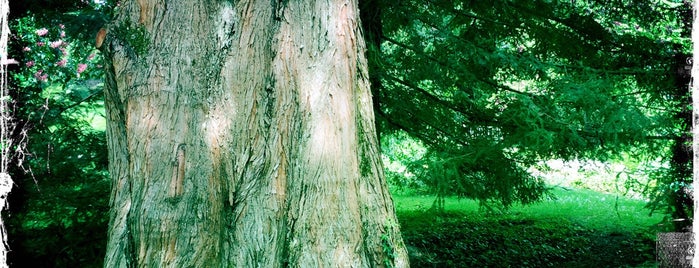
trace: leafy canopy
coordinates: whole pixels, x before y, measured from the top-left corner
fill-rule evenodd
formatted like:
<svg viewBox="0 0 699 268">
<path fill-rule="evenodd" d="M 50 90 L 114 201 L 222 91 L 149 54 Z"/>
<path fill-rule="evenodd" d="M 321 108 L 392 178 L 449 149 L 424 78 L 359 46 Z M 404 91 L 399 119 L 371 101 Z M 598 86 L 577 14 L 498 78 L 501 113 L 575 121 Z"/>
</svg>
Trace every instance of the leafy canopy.
<svg viewBox="0 0 699 268">
<path fill-rule="evenodd" d="M 384 5 L 382 56 L 375 65 L 380 66 L 381 89 L 377 98 L 380 103 L 379 120 L 385 132 L 404 131 L 425 144 L 429 149 L 419 164 L 411 165 L 412 171 L 439 195 L 454 194 L 507 206 L 515 202 L 529 203 L 536 200 L 546 191 L 542 181 L 525 170 L 541 160 L 553 158 L 569 159 L 580 158 L 605 159 L 635 148 L 642 148 L 649 153 L 667 146 L 666 140 L 679 134 L 671 116 L 679 105 L 678 99 L 673 97 L 674 55 L 688 50 L 689 40 L 681 36 L 682 26 L 677 16 L 680 6 L 628 1 L 448 1 L 408 1 L 389 2 Z"/>
</svg>

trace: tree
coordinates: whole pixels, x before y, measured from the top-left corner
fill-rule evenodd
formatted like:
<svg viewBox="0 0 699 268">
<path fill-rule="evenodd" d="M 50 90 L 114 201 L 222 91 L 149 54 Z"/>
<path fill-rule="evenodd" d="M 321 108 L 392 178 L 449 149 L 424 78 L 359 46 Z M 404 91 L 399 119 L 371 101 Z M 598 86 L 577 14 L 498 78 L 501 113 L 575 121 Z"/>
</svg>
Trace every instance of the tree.
<svg viewBox="0 0 699 268">
<path fill-rule="evenodd" d="M 644 152 L 638 156 L 655 159 L 681 132 L 672 116 L 679 102 L 668 89 L 674 87 L 674 54 L 687 49 L 688 39 L 679 34 L 681 10 L 675 4 L 632 1 L 431 1 L 402 1 L 386 4 L 383 20 L 382 89 L 379 96 L 379 122 L 384 122 L 382 133 L 400 130 L 423 142 L 429 149 L 421 163 L 408 166 L 437 194 L 455 194 L 507 206 L 515 202 L 525 203 L 537 200 L 545 191 L 544 183 L 526 170 L 546 158 L 607 160 L 629 151 Z"/>
<path fill-rule="evenodd" d="M 668 95 L 675 99 L 680 104 L 673 115 L 674 122 L 678 122 L 679 133 L 672 141 L 669 173 L 661 180 L 664 191 L 657 196 L 664 198 L 667 203 L 667 211 L 673 221 L 674 230 L 680 232 L 686 231 L 691 228 L 693 217 L 693 201 L 688 189 L 691 189 L 693 164 L 692 162 L 693 152 L 691 144 L 692 122 L 691 94 L 689 89 L 691 82 L 691 74 L 688 68 L 692 68 L 691 57 L 678 48 L 674 58 L 674 86 Z M 692 7 L 690 2 L 685 2 L 678 7 L 678 14 L 681 21 L 680 33 L 684 38 L 689 38 L 691 34 L 692 16 Z"/>
<path fill-rule="evenodd" d="M 399 231 L 379 158 L 364 49 L 365 45 L 359 26 L 357 1 L 204 1 L 170 1 L 141 0 L 124 2 L 111 23 L 105 27 L 106 36 L 101 45 L 106 57 L 105 105 L 107 112 L 107 134 L 112 185 L 109 236 L 105 267 L 249 267 L 408 266 L 407 256 Z"/>
</svg>

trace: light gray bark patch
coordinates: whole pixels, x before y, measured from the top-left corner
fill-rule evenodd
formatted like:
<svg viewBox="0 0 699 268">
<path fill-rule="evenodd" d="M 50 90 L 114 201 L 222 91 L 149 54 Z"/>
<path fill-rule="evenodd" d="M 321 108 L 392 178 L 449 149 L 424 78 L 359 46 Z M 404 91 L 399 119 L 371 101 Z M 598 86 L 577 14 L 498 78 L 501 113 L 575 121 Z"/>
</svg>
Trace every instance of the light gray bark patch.
<svg viewBox="0 0 699 268">
<path fill-rule="evenodd" d="M 227 1 L 223 1 L 219 3 L 221 5 L 219 13 L 217 16 L 212 17 L 212 19 L 219 20 L 219 23 L 217 27 L 218 47 L 220 49 L 226 49 L 230 48 L 235 35 L 235 27 L 239 20 L 235 11 L 233 4 Z"/>
</svg>

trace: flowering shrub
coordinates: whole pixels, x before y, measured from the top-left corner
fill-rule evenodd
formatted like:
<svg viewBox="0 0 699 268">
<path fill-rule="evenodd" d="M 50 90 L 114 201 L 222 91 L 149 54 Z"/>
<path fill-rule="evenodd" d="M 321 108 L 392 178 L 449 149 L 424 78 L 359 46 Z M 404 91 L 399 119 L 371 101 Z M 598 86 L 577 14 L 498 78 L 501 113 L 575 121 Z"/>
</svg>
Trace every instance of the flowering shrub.
<svg viewBox="0 0 699 268">
<path fill-rule="evenodd" d="M 12 205 L 12 218 L 7 221 L 8 235 L 12 251 L 7 259 L 15 267 L 42 267 L 48 263 L 58 267 L 97 267 L 102 265 L 106 242 L 109 182 L 107 178 L 107 157 L 103 115 L 101 54 L 94 47 L 92 38 L 84 26 L 85 19 L 91 11 L 86 9 L 76 13 L 80 19 L 71 18 L 62 13 L 29 13 L 25 16 L 10 21 L 12 36 L 9 55 L 21 62 L 18 66 L 13 65 L 10 79 L 13 117 L 16 128 L 13 138 L 18 141 L 15 150 L 17 166 L 22 168 L 12 174 L 12 178 L 17 186 L 14 190 L 22 193 Z"/>
<path fill-rule="evenodd" d="M 11 202 L 12 215 L 6 222 L 11 251 L 7 257 L 12 267 L 42 267 L 48 265 L 58 267 L 101 267 L 106 249 L 109 187 L 105 133 L 106 124 L 102 90 L 103 86 L 102 55 L 94 46 L 94 36 L 101 25 L 109 21 L 114 13 L 115 0 L 43 1 L 11 0 L 29 2 L 26 12 L 13 11 L 14 17 L 9 21 L 11 34 L 9 55 L 21 63 L 11 66 L 9 81 L 15 130 L 12 136 L 17 142 L 15 165 L 20 168 L 11 174 L 16 186 L 12 193 L 19 192 Z"/>
<path fill-rule="evenodd" d="M 64 24 L 57 23 L 51 26 L 47 25 L 38 25 L 34 17 L 29 16 L 18 20 L 14 30 L 19 40 L 24 46 L 22 50 L 24 62 L 20 72 L 15 74 L 15 78 L 19 81 L 22 88 L 38 86 L 44 88 L 54 85 L 65 89 L 64 93 L 70 93 L 70 86 L 83 83 L 89 80 L 101 79 L 102 75 L 100 54 L 92 45 L 83 40 L 73 40 L 66 33 Z"/>
</svg>

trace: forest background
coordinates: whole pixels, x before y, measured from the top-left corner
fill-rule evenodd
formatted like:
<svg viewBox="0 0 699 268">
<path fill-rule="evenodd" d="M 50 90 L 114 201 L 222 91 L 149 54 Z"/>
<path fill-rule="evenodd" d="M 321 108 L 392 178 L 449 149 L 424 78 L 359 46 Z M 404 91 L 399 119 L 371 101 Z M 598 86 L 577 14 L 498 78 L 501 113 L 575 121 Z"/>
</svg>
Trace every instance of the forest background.
<svg viewBox="0 0 699 268">
<path fill-rule="evenodd" d="M 496 1 L 384 1 L 368 0 L 361 2 L 362 23 L 367 40 L 374 105 L 387 175 L 395 193 L 403 195 L 431 195 L 436 198 L 431 211 L 445 212 L 447 198 L 456 197 L 478 200 L 481 210 L 498 214 L 520 204 L 532 204 L 552 197 L 552 179 L 544 177 L 556 161 L 621 164 L 603 183 L 593 183 L 583 177 L 570 185 L 587 186 L 616 194 L 646 200 L 649 210 L 664 216 L 664 230 L 682 231 L 691 226 L 692 213 L 691 186 L 691 112 L 688 92 L 691 12 L 689 1 Z M 14 166 L 11 173 L 16 185 L 10 197 L 10 216 L 6 219 L 12 251 L 9 258 L 16 264 L 52 263 L 59 267 L 75 265 L 101 266 L 106 238 L 109 189 L 104 121 L 102 56 L 94 43 L 94 36 L 120 5 L 115 1 L 28 0 L 11 2 L 11 55 L 21 63 L 12 67 L 11 88 L 14 111 Z"/>
</svg>

